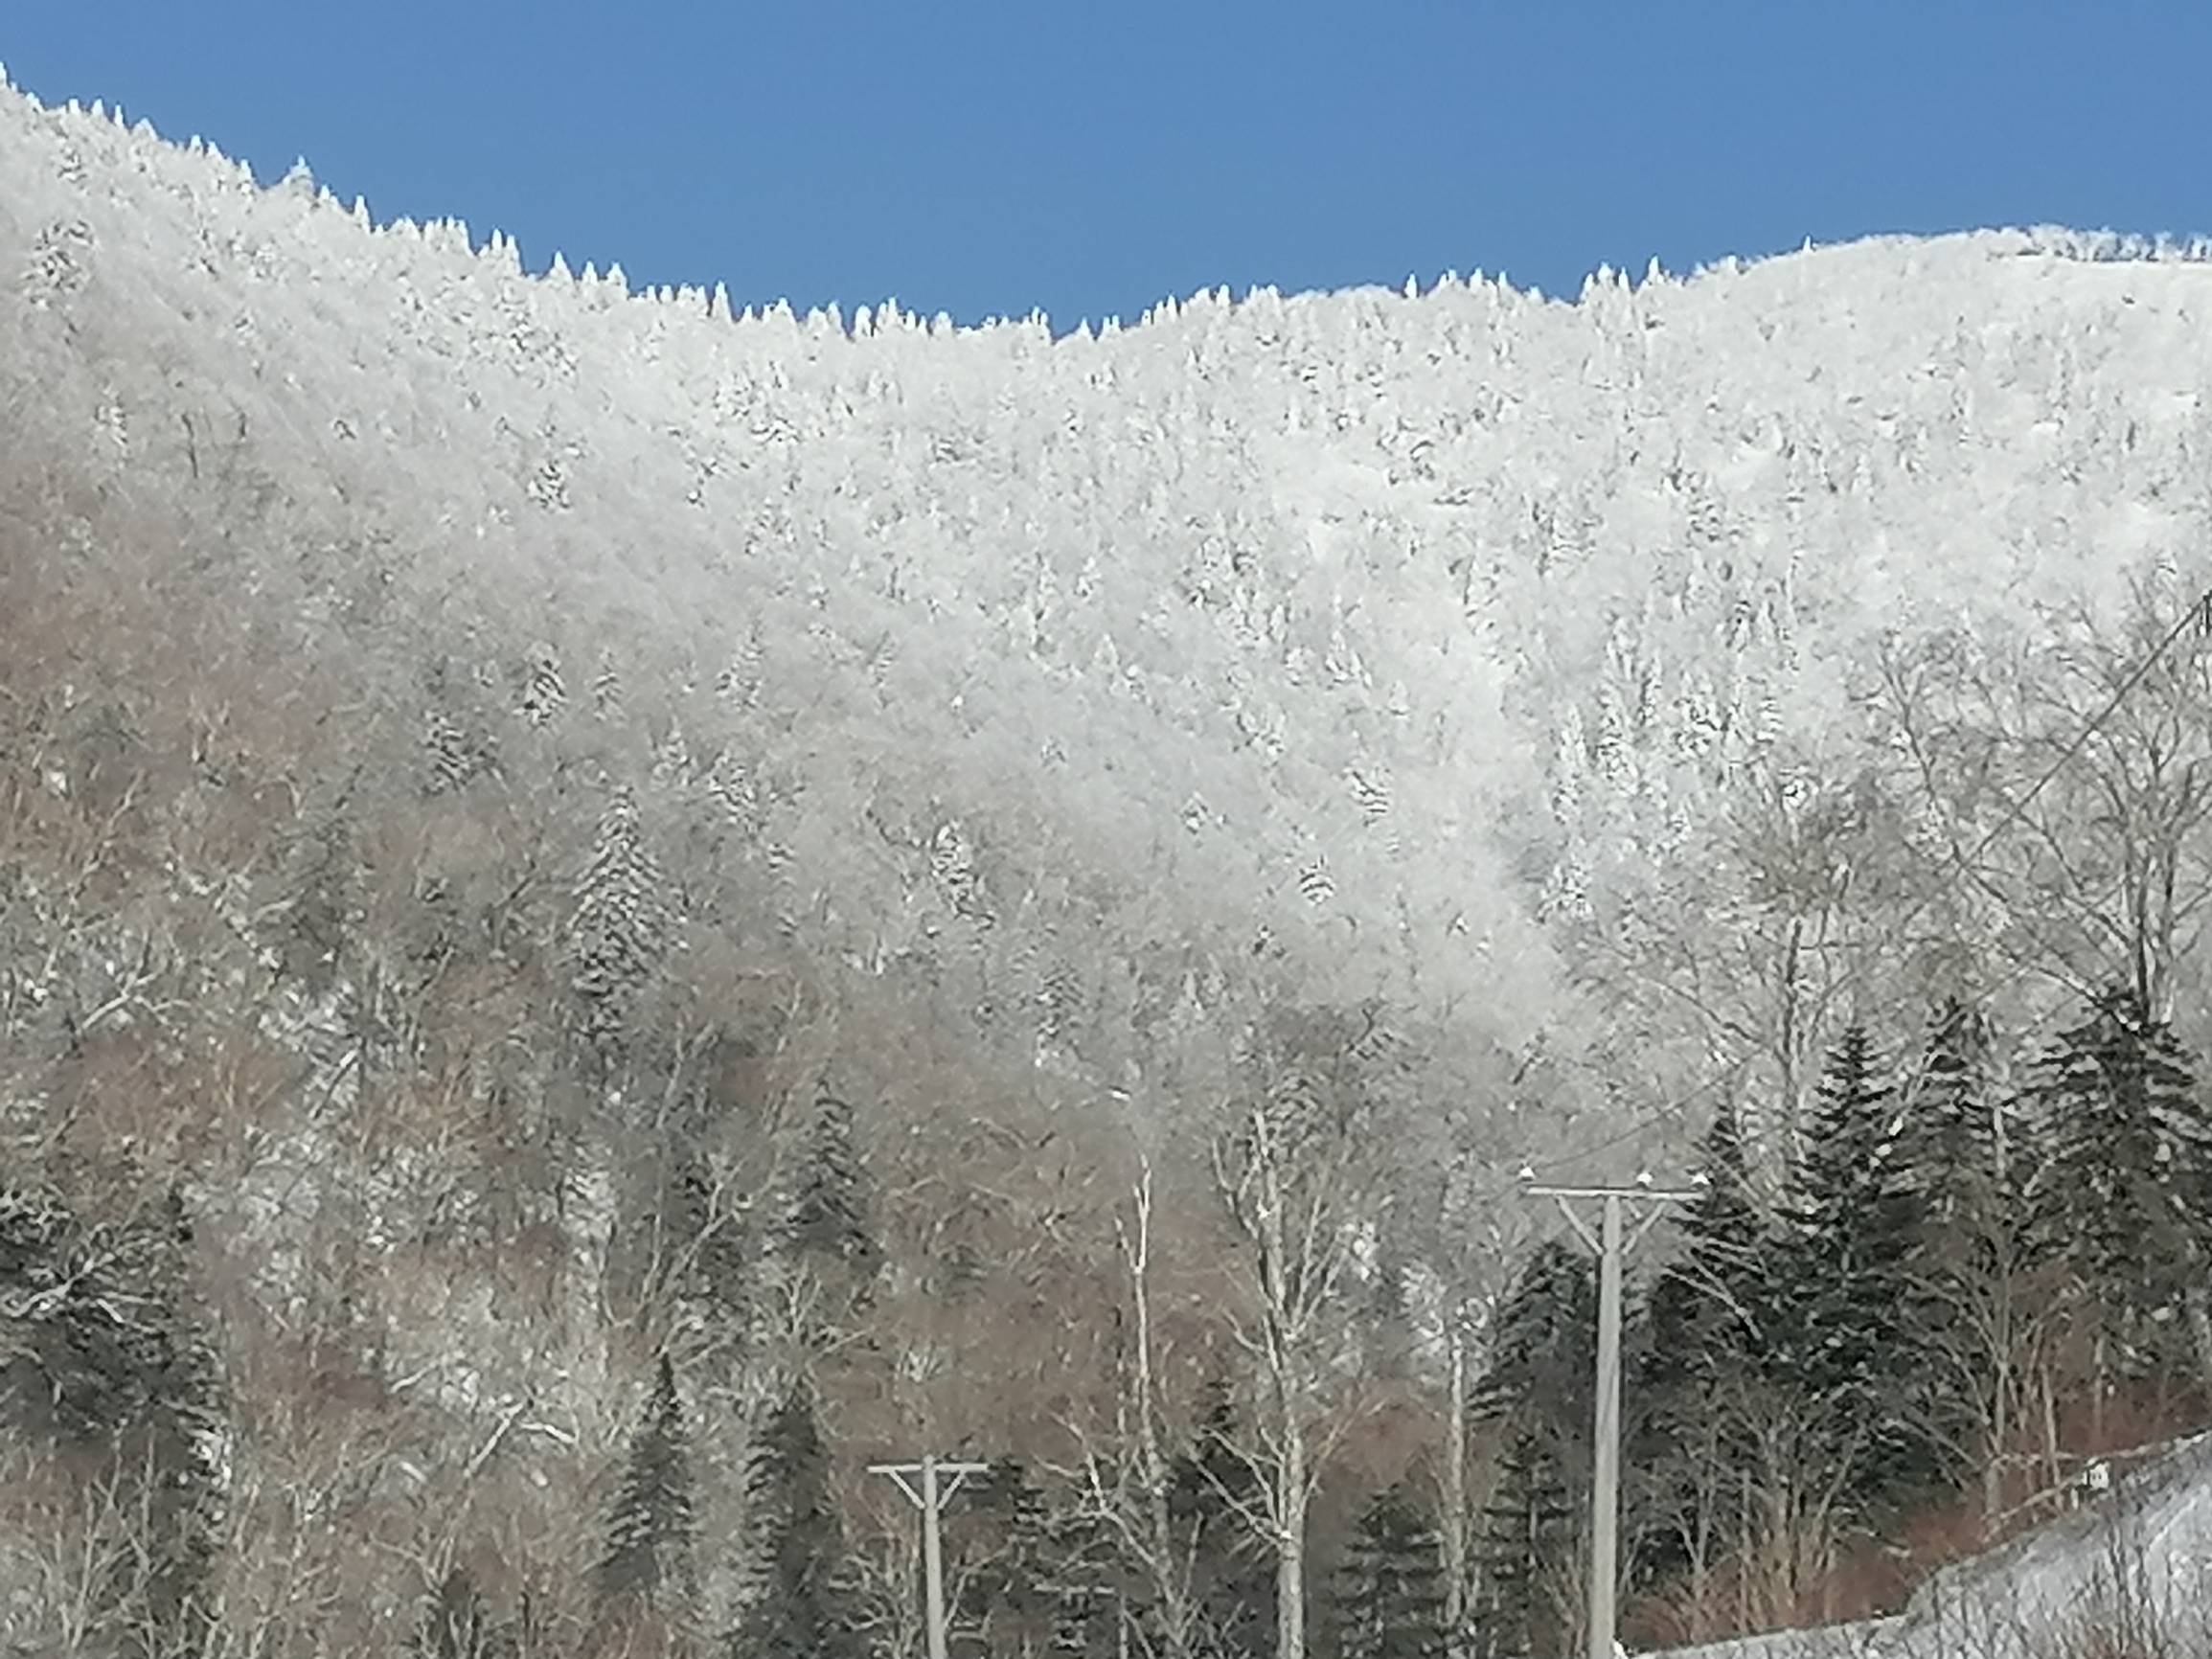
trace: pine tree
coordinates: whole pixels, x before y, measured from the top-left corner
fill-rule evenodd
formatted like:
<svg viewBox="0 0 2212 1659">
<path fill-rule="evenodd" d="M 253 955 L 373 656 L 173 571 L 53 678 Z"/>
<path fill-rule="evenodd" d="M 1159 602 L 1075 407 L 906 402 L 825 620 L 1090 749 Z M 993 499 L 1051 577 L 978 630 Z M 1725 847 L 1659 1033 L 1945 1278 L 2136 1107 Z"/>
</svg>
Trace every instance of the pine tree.
<svg viewBox="0 0 2212 1659">
<path fill-rule="evenodd" d="M 866 1277 L 880 1258 L 870 1228 L 867 1176 L 855 1144 L 852 1106 L 841 1099 L 825 1095 L 819 1102 L 803 1148 L 803 1159 L 787 1222 L 790 1244 L 801 1254 L 839 1263 Z"/>
<path fill-rule="evenodd" d="M 803 1385 L 794 1385 L 764 1423 L 751 1471 L 751 1496 L 760 1528 L 764 1569 L 760 1594 L 747 1609 L 727 1642 L 732 1659 L 859 1659 L 865 1650 L 837 1587 L 844 1549 L 841 1526 L 831 1501 L 827 1454 L 821 1443 L 813 1403 Z"/>
<path fill-rule="evenodd" d="M 1977 1459 L 1990 1466 L 2009 1425 L 2016 1381 L 2013 1375 L 2018 1284 L 2026 1263 L 2016 1181 L 2018 1133 L 2009 1102 L 1993 1077 L 1993 1039 L 1985 1015 L 1954 996 L 1935 1010 L 1918 1073 L 1906 1093 L 1896 1159 L 1910 1211 L 1904 1333 L 1909 1354 L 1909 1393 L 1931 1447 L 1943 1451 L 1949 1476 L 1963 1476 Z M 1984 1505 L 1994 1511 L 1999 1492 L 1995 1466 L 1984 1468 Z"/>
<path fill-rule="evenodd" d="M 1651 1293 L 1651 1348 L 1654 1369 L 1650 1383 L 1698 1388 L 1722 1370 L 1732 1369 L 1765 1341 L 1764 1327 L 1771 1315 L 1774 1234 L 1752 1191 L 1736 1109 L 1724 1101 L 1700 1145 L 1697 1166 L 1700 1195 L 1678 1213 L 1676 1222 L 1684 1242 L 1680 1256 L 1661 1273 Z"/>
<path fill-rule="evenodd" d="M 1127 1595 L 1127 1581 L 1118 1571 L 1116 1540 L 1105 1516 L 1085 1508 L 1059 1511 L 1048 1521 L 1049 1576 L 1038 1582 L 1050 1604 L 1050 1626 L 1044 1651 L 1060 1659 L 1113 1652 L 1119 1648 L 1124 1620 L 1136 1612 Z"/>
<path fill-rule="evenodd" d="M 595 717 L 602 720 L 611 719 L 620 714 L 623 701 L 623 691 L 621 677 L 610 648 L 602 651 L 591 686 Z"/>
<path fill-rule="evenodd" d="M 963 1499 L 955 1528 L 962 1557 L 969 1563 L 956 1611 L 962 1622 L 982 1631 L 988 1648 L 1034 1651 L 1052 1637 L 1064 1575 L 1054 1520 L 1045 1495 L 1016 1458 L 996 1460 L 980 1478 L 962 1488 Z"/>
<path fill-rule="evenodd" d="M 473 1578 L 464 1567 L 454 1566 L 426 1600 L 415 1648 L 420 1659 L 503 1659 L 513 1650 L 512 1634 L 493 1624 Z"/>
<path fill-rule="evenodd" d="M 1478 1587 L 1473 1605 L 1472 1659 L 1565 1659 L 1573 1630 L 1560 1595 L 1571 1580 L 1577 1539 L 1577 1519 L 1564 1472 L 1549 1436 L 1526 1426 L 1510 1436 L 1496 1465 L 1496 1482 L 1477 1547 Z"/>
<path fill-rule="evenodd" d="M 1735 1106 L 1723 1101 L 1700 1145 L 1696 1170 L 1702 1192 L 1675 1217 L 1684 1247 L 1653 1283 L 1630 1352 L 1637 1357 L 1630 1420 L 1631 1505 L 1626 1517 L 1630 1557 L 1645 1572 L 1686 1572 L 1695 1593 L 1733 1544 L 1742 1519 L 1739 1482 L 1747 1426 L 1738 1409 L 1760 1385 L 1767 1329 L 1774 1321 L 1777 1230 L 1752 1192 Z"/>
<path fill-rule="evenodd" d="M 1479 1586 L 1474 1604 L 1477 1653 L 1485 1659 L 1562 1653 L 1571 1633 L 1558 1593 L 1570 1580 L 1581 1535 L 1581 1511 L 1571 1495 L 1588 1488 L 1598 1297 L 1593 1265 L 1585 1256 L 1558 1240 L 1546 1240 L 1527 1261 L 1499 1311 L 1491 1361 L 1473 1394 L 1477 1412 L 1500 1420 L 1503 1439 L 1495 1489 L 1476 1549 Z"/>
<path fill-rule="evenodd" d="M 1920 1233 L 1916 1255 L 1942 1254 L 1947 1240 L 1978 1233 L 1990 1213 L 2007 1198 L 2010 1114 L 1991 1074 L 1993 1039 L 1985 1014 L 1953 996 L 1939 1006 L 1932 1018 L 1923 1060 L 1905 1099 L 1897 1160 L 1904 1188 L 1910 1194 Z"/>
<path fill-rule="evenodd" d="M 1332 1586 L 1331 1603 L 1341 1659 L 1442 1659 L 1447 1646 L 1443 1568 L 1438 1534 L 1401 1485 L 1377 1495 L 1363 1513 Z"/>
<path fill-rule="evenodd" d="M 2069 1273 L 2087 1300 L 2098 1333 L 2115 1351 L 2110 1357 L 2132 1370 L 2175 1357 L 2167 1332 L 2178 1325 L 2197 1335 L 2199 1366 L 2212 1375 L 2203 1305 L 2206 1265 L 2212 1259 L 2212 1118 L 2201 1102 L 2189 1059 L 2168 1025 L 2149 1015 L 2132 989 L 2118 989 L 2100 995 L 2083 1023 L 2062 1034 L 2035 1067 L 2028 1099 L 2044 1154 L 2028 1189 L 2031 1219 L 2043 1251 Z"/>
<path fill-rule="evenodd" d="M 604 1054 L 618 1047 L 635 999 L 667 950 L 673 921 L 667 879 L 644 840 L 634 794 L 625 785 L 617 788 L 601 819 L 592 855 L 577 882 L 567 940 L 573 989 L 583 1004 L 586 1035 Z"/>
<path fill-rule="evenodd" d="M 549 645 L 541 643 L 532 648 L 524 669 L 519 712 L 525 720 L 533 726 L 543 726 L 557 718 L 567 702 L 567 693 L 557 651 Z"/>
<path fill-rule="evenodd" d="M 1845 1491 L 1869 1500 L 1899 1498 L 1932 1479 L 1929 1452 L 1900 1394 L 1911 1365 L 1906 1331 L 1913 1210 L 1896 1157 L 1897 1102 L 1865 1029 L 1849 1027 L 1830 1057 L 1818 1088 L 1802 1157 L 1786 1200 L 1789 1273 L 1777 1286 L 1770 1363 L 1779 1379 L 1798 1393 L 1842 1466 L 1836 1470 Z"/>
<path fill-rule="evenodd" d="M 672 1362 L 662 1353 L 644 1417 L 631 1440 L 623 1480 L 608 1520 L 608 1547 L 598 1567 L 596 1590 L 601 1609 L 625 1609 L 647 1603 L 681 1621 L 695 1590 L 692 1557 L 696 1526 L 687 1432 Z"/>
<path fill-rule="evenodd" d="M 1531 1255 L 1499 1310 L 1491 1360 L 1473 1394 L 1478 1412 L 1542 1425 L 1560 1447 L 1576 1447 L 1579 1459 L 1591 1432 L 1592 1392 L 1596 1359 L 1597 1290 L 1593 1264 L 1583 1254 L 1556 1239 L 1546 1241 Z"/>
<path fill-rule="evenodd" d="M 440 708 L 431 707 L 425 715 L 422 740 L 425 759 L 424 794 L 434 796 L 463 788 L 475 778 L 494 769 L 495 760 L 490 740 L 472 737 Z"/>
<path fill-rule="evenodd" d="M 204 1315 L 191 1290 L 188 1256 L 194 1235 L 181 1191 L 171 1184 L 154 1215 L 131 1220 L 133 1277 L 143 1296 L 148 1317 L 136 1330 L 125 1327 L 124 1361 L 138 1374 L 128 1392 L 145 1402 L 137 1420 L 125 1425 L 118 1445 L 125 1467 L 143 1471 L 150 1486 L 141 1504 L 146 1527 L 144 1579 L 136 1588 L 147 1617 L 143 1652 L 164 1654 L 200 1652 L 213 1630 L 214 1602 L 211 1580 L 224 1504 L 219 1450 L 228 1438 L 220 1370 Z"/>
</svg>

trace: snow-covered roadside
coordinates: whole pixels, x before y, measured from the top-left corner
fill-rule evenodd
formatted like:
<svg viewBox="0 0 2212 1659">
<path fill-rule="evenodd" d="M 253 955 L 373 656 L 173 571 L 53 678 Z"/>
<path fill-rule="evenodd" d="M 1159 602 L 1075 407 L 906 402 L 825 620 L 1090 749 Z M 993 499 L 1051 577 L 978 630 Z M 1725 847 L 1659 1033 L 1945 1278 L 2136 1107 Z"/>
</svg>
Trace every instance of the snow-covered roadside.
<svg viewBox="0 0 2212 1659">
<path fill-rule="evenodd" d="M 1937 1573 L 1896 1618 L 1762 1636 L 1670 1650 L 1669 1659 L 2067 1659 L 2093 1654 L 2183 1655 L 2212 1652 L 2212 1434 L 2178 1442 L 2119 1480 L 2101 1497 L 1986 1554 Z"/>
</svg>

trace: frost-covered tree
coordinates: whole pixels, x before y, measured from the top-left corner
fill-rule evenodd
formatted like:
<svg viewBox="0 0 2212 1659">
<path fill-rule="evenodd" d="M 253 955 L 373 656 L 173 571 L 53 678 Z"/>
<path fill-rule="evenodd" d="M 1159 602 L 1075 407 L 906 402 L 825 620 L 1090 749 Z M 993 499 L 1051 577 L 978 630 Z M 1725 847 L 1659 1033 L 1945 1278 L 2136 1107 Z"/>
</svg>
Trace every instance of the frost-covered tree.
<svg viewBox="0 0 2212 1659">
<path fill-rule="evenodd" d="M 542 727 L 556 720 L 567 703 L 567 692 L 558 654 L 552 646 L 540 642 L 531 648 L 523 669 L 519 712 L 528 724 Z"/>
<path fill-rule="evenodd" d="M 623 701 L 623 684 L 613 652 L 611 648 L 603 649 L 592 681 L 592 702 L 594 716 L 603 720 L 614 717 L 621 712 Z"/>
<path fill-rule="evenodd" d="M 603 1100 L 652 1116 L 656 1044 L 770 986 L 819 1010 L 849 1057 L 764 1040 L 763 1070 L 861 1064 L 887 1122 L 934 1124 L 947 1100 L 1015 1140 L 1126 1113 L 1178 1195 L 1208 1170 L 1174 1131 L 1243 1084 L 1225 1050 L 1250 999 L 1380 1009 L 1440 1052 L 1426 1097 L 1509 1100 L 1520 1121 L 1473 1151 L 1479 1191 L 1530 1135 L 1611 1145 L 1653 1101 L 1726 1073 L 1764 1191 L 1845 1011 L 1915 1006 L 1959 942 L 1998 951 L 2014 1025 L 2042 1017 L 2041 973 L 2128 980 L 2153 1014 L 2196 1021 L 2206 850 L 2203 698 L 2137 651 L 2188 613 L 2205 496 L 2201 266 L 2044 233 L 1843 247 L 1544 302 L 1490 280 L 1404 294 L 1201 296 L 1103 332 L 791 316 L 520 269 L 511 241 L 347 215 L 300 177 L 267 192 L 221 157 L 0 90 L 0 278 L 22 278 L 0 361 L 0 1098 L 36 1104 L 36 1153 L 100 1165 L 125 1135 L 212 1187 L 238 1279 L 284 1315 L 229 1325 L 250 1480 L 339 1457 L 345 1417 L 320 1402 L 388 1347 L 392 1376 L 454 1377 L 451 1356 L 588 1420 L 606 1229 Z M 60 1302 L 10 1329 L 57 1368 L 12 1407 L 91 1461 L 110 1457 L 105 1312 Z M 1933 617 L 1968 644 L 1923 790 L 1894 723 L 1868 732 L 1872 638 L 1911 650 Z M 360 1648 L 390 1611 L 351 1564 L 381 1557 L 341 1502 L 334 1534 L 241 1509 L 257 1571 L 331 1551 L 315 1639 Z M 650 777 L 650 739 L 681 729 L 648 814 L 665 882 L 628 883 L 702 923 L 678 956 L 612 861 L 566 894 L 604 793 Z M 986 1275 L 956 1317 L 1010 1332 L 1032 1305 L 1090 1306 L 1100 1216 L 1077 1197 L 1025 1271 Z M 1716 1409 L 1766 1543 L 1788 1543 L 1795 1411 L 1768 1376 Z M 1262 1337 L 1259 1297 L 1169 1314 L 1185 1258 L 1251 1266 L 1254 1234 L 1180 1218 L 1161 1239 L 1162 1356 Z M 547 1455 L 522 1483 L 518 1429 L 469 1490 L 515 1539 L 587 1510 L 572 1461 Z M 285 921 L 311 816 L 351 781 L 347 878 Z M 1350 1250 L 1422 1154 L 1395 1126 L 1369 1135 Z M 1320 1324 L 1316 1444 L 1340 1422 L 1341 1298 Z M 1540 1035 L 1591 1085 L 1580 1101 L 1507 1079 Z M 1016 1437 L 1062 1408 L 1012 1366 L 998 1420 Z M 513 673 L 551 632 L 582 720 Z M 1260 1451 L 1261 1364 L 1238 1373 L 1241 1448 Z M 772 1173 L 711 1164 L 707 1210 Z M 2142 572 L 2164 621 L 2138 637 L 2123 588 Z M 117 1216 L 68 1184 L 87 1233 Z M 906 1249 L 901 1216 L 875 1215 L 879 1248 Z M 413 664 L 467 665 L 425 693 Z"/>
<path fill-rule="evenodd" d="M 1258 1487 L 1252 1519 L 1275 1561 L 1277 1659 L 1299 1659 L 1306 1649 L 1308 1521 L 1326 1456 L 1353 1402 L 1332 1360 L 1345 1332 L 1349 1280 L 1365 1220 L 1379 1191 L 1370 1140 L 1385 1130 L 1398 1050 L 1376 1010 L 1274 1010 L 1248 1034 L 1235 1116 L 1213 1138 L 1214 1183 L 1236 1238 L 1235 1264 L 1244 1304 L 1238 1315 L 1239 1342 L 1252 1360 L 1250 1437 L 1242 1448 Z"/>
<path fill-rule="evenodd" d="M 645 840 L 634 792 L 627 785 L 617 785 L 602 814 L 590 858 L 575 882 L 565 939 L 572 989 L 582 1006 L 585 1036 L 604 1054 L 621 1044 L 637 999 L 671 943 L 675 913 L 670 882 Z"/>
</svg>

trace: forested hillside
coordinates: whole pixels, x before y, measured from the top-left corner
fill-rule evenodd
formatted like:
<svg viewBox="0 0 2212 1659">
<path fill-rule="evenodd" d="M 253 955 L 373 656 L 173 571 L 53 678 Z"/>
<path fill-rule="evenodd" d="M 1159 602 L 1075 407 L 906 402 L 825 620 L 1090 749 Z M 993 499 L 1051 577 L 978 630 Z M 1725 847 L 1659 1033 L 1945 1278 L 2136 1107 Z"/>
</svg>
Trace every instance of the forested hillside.
<svg viewBox="0 0 2212 1659">
<path fill-rule="evenodd" d="M 1873 242 L 1547 298 L 1479 279 L 1332 295 L 1203 294 L 1094 336 L 1027 321 L 962 330 L 884 307 L 805 318 L 520 262 L 456 225 L 375 227 L 297 172 L 265 189 L 218 154 L 0 89 L 0 1620 L 29 1651 L 894 1654 L 920 1650 L 912 1510 L 867 1464 L 933 1454 L 992 1463 L 947 1513 L 955 1645 L 966 1654 L 1543 1653 L 1575 1640 L 1589 1276 L 1514 1176 L 1708 1178 L 1705 1200 L 1639 1255 L 1628 1562 L 1646 1634 L 1708 1635 L 1903 1593 L 1858 1571 L 1887 1540 L 2015 1526 L 2095 1449 L 2203 1416 L 2211 1372 L 2212 1131 L 2202 1106 L 2212 616 L 2212 261 L 2062 232 Z"/>
</svg>

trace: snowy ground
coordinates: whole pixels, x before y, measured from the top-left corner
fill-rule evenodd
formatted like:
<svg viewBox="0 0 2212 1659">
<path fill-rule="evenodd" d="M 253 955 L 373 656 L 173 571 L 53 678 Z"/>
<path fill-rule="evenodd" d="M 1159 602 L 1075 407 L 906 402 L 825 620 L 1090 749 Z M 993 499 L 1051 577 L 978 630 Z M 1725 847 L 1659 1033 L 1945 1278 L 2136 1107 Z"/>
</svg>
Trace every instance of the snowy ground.
<svg viewBox="0 0 2212 1659">
<path fill-rule="evenodd" d="M 2182 1441 L 2116 1482 L 2109 1492 L 2004 1546 L 1936 1575 L 1899 1617 L 1672 1650 L 1675 1659 L 2038 1659 L 2212 1654 L 2212 1434 Z"/>
</svg>

